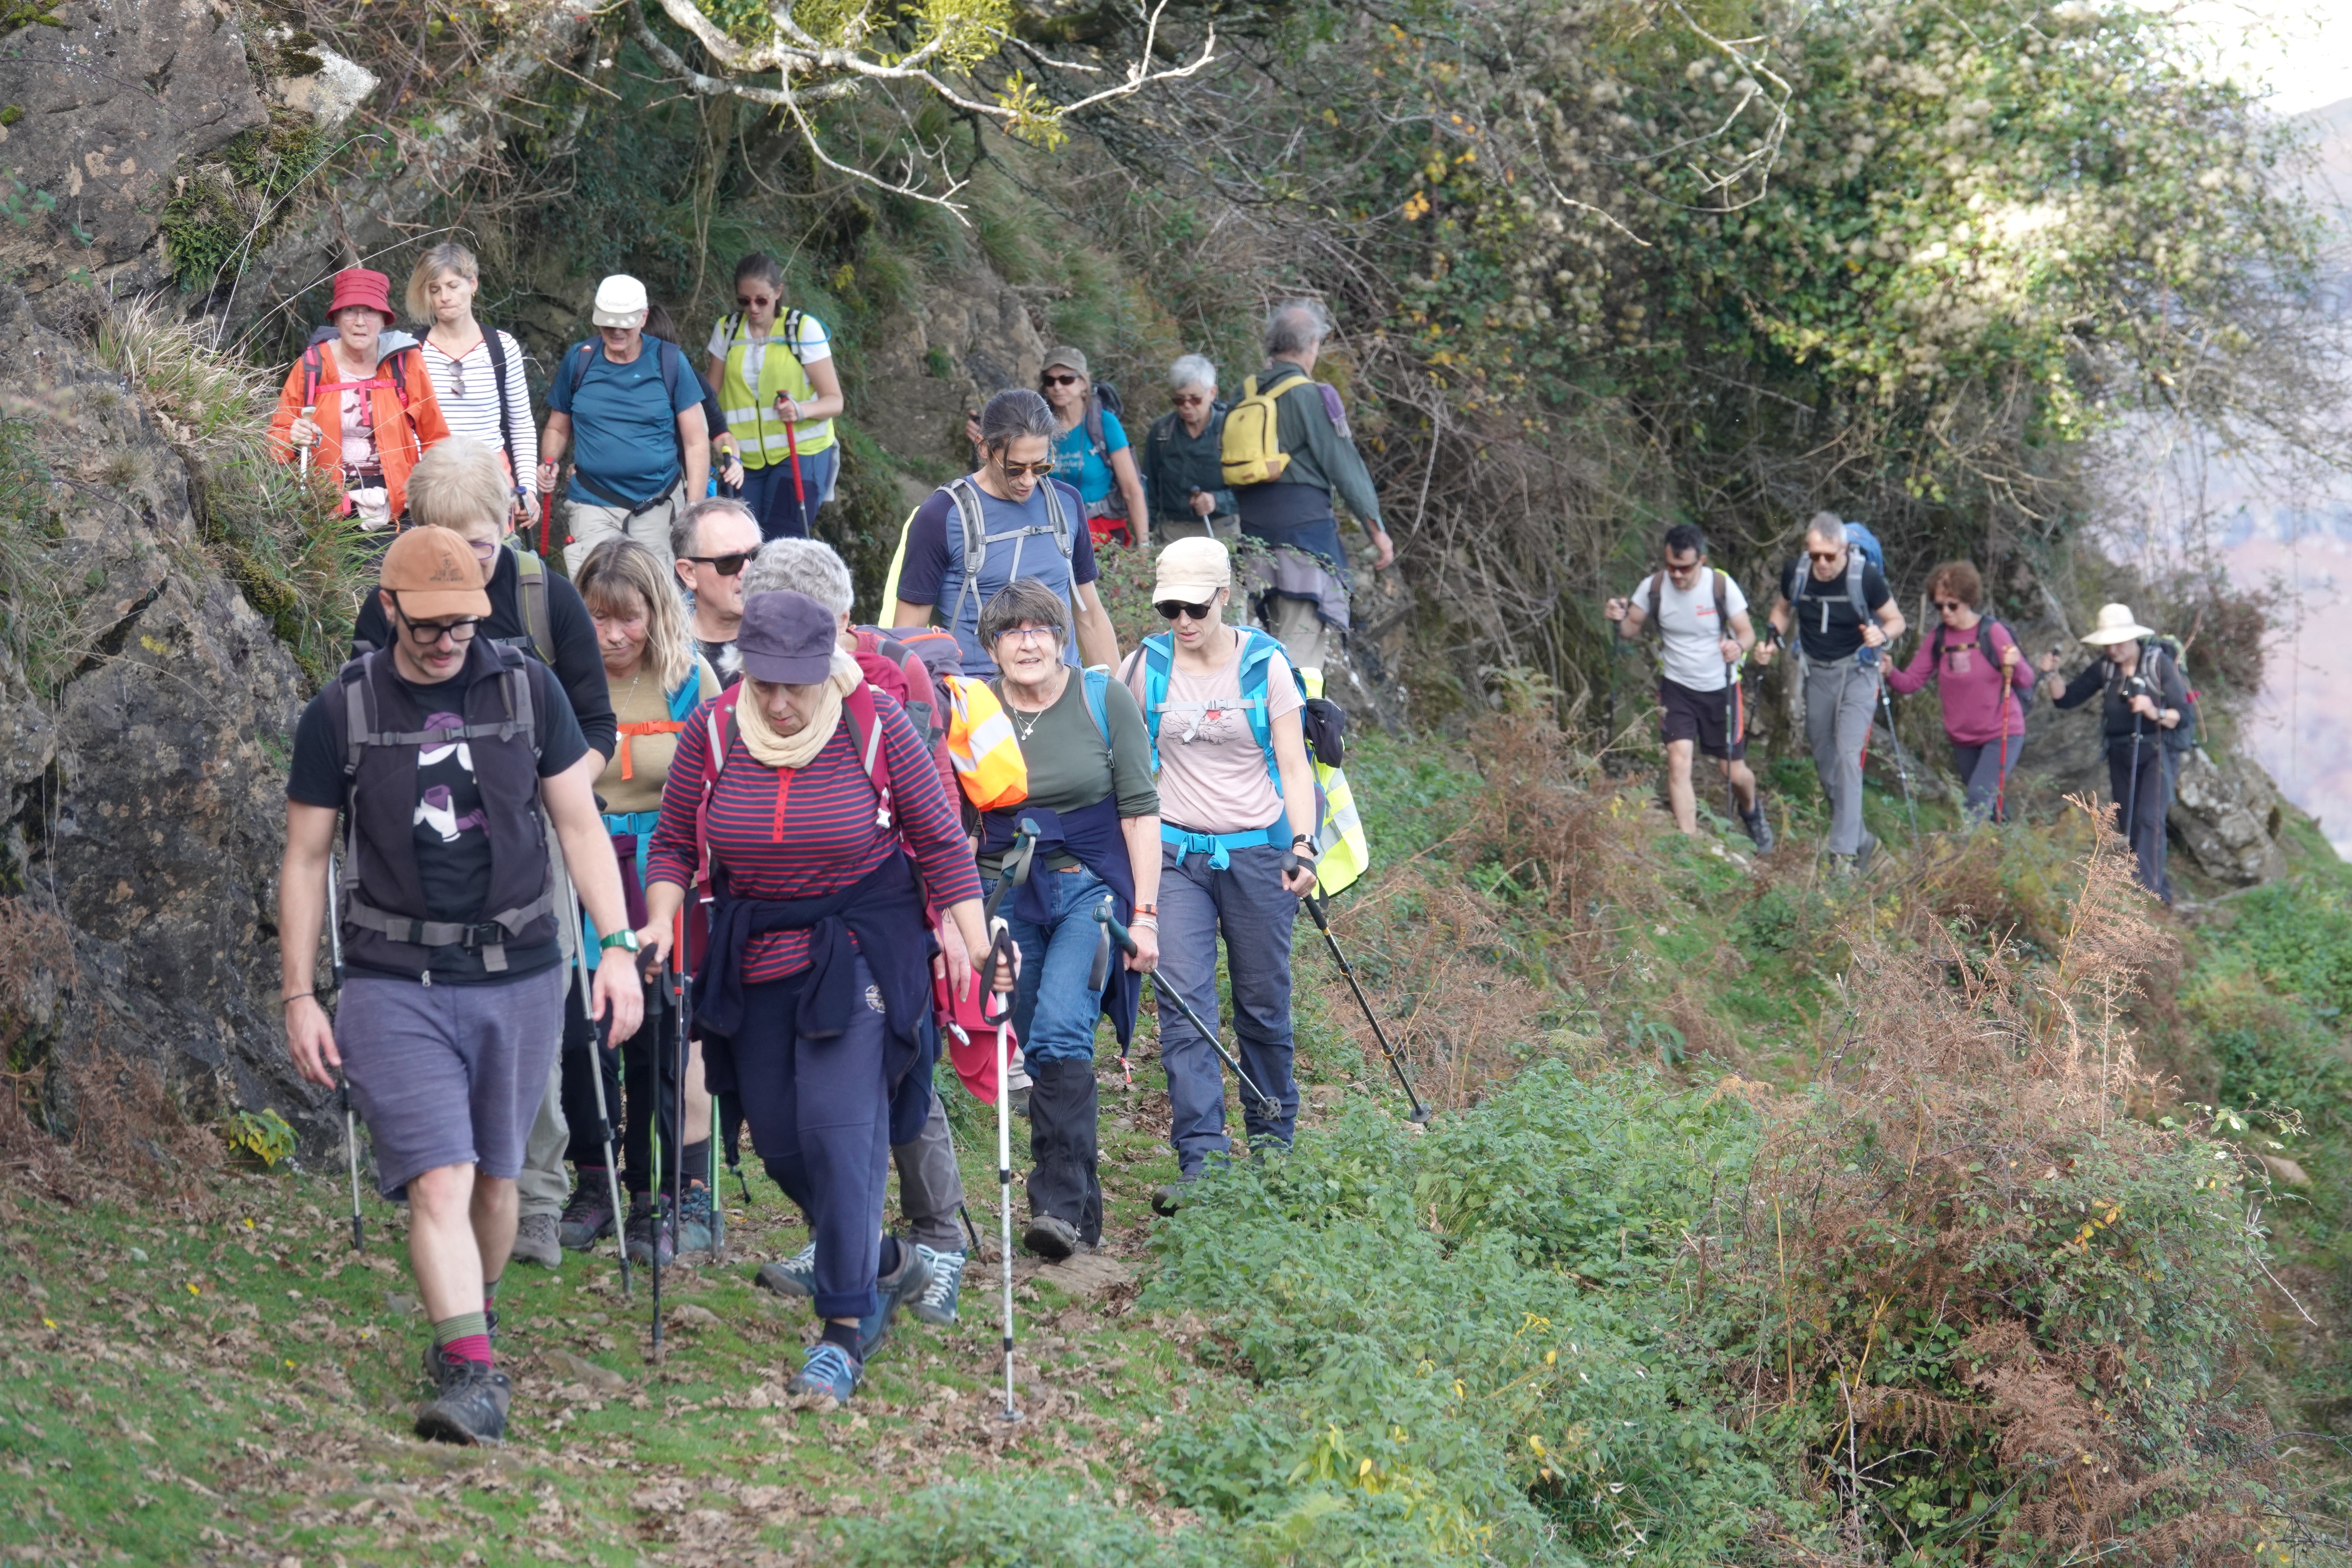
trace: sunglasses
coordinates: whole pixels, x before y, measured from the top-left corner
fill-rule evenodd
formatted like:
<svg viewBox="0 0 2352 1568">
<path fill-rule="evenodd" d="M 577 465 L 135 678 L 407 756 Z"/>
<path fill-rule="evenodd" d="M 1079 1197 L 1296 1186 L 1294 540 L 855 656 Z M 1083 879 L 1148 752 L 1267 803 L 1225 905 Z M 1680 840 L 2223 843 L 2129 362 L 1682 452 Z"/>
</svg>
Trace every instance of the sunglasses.
<svg viewBox="0 0 2352 1568">
<path fill-rule="evenodd" d="M 1076 384 L 1082 378 L 1075 374 L 1060 374 L 1041 376 L 1041 385 L 1056 386 Z"/>
<path fill-rule="evenodd" d="M 467 397 L 463 360 L 451 360 L 451 381 L 450 395 L 454 399 L 462 400 Z"/>
<path fill-rule="evenodd" d="M 479 618 L 468 617 L 450 622 L 425 622 L 403 621 L 406 634 L 412 642 L 420 647 L 436 647 L 445 638 L 460 647 L 470 642 L 476 635 Z"/>
<path fill-rule="evenodd" d="M 1171 397 L 1171 403 L 1178 407 L 1196 407 L 1207 405 L 1211 400 L 1205 396 L 1196 395 L 1177 395 Z"/>
<path fill-rule="evenodd" d="M 690 562 L 709 566 L 717 575 L 726 578 L 735 577 L 740 574 L 754 552 L 743 552 L 713 556 L 687 556 L 681 558 Z"/>
<path fill-rule="evenodd" d="M 1164 619 L 1173 622 L 1181 618 L 1200 621 L 1209 620 L 1214 610 L 1215 604 L 1213 599 L 1208 603 L 1195 604 L 1174 600 L 1155 602 L 1154 610 Z"/>
<path fill-rule="evenodd" d="M 1955 611 L 1961 610 L 1967 607 L 1960 602 L 1954 600 L 1937 599 L 1934 601 L 1937 609 L 1948 611 Z"/>
<path fill-rule="evenodd" d="M 998 466 L 1008 478 L 1015 478 L 1024 476 L 1043 478 L 1052 473 L 1056 464 L 1050 459 L 1034 463 L 1025 464 L 1014 463 L 1000 459 Z"/>
<path fill-rule="evenodd" d="M 776 302 L 776 297 L 769 296 L 738 294 L 737 300 L 739 306 L 744 308 L 766 307 Z"/>
<path fill-rule="evenodd" d="M 1810 559 L 1815 562 L 1832 562 L 1840 558 L 1840 552 L 1806 552 Z"/>
</svg>

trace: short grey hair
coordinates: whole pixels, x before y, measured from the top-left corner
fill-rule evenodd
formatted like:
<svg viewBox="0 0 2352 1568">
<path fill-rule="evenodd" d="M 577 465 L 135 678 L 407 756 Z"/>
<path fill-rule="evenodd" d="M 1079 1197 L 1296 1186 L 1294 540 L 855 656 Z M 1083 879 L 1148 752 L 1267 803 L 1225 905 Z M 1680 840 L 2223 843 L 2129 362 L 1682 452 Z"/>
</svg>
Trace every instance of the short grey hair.
<svg viewBox="0 0 2352 1568">
<path fill-rule="evenodd" d="M 684 558 L 696 553 L 698 548 L 698 529 L 704 519 L 727 511 L 738 513 L 757 527 L 759 519 L 740 499 L 709 496 L 679 510 L 673 517 L 670 531 L 671 552 L 675 558 Z"/>
<path fill-rule="evenodd" d="M 1216 367 L 1204 355 L 1186 354 L 1174 361 L 1170 369 L 1168 384 L 1172 391 L 1196 385 L 1212 392 L 1218 387 Z"/>
<path fill-rule="evenodd" d="M 850 570 L 832 547 L 820 541 L 805 538 L 782 538 L 763 544 L 745 569 L 740 588 L 746 600 L 756 594 L 776 591 L 794 591 L 817 601 L 837 616 L 850 615 L 854 602 L 854 584 Z"/>
<path fill-rule="evenodd" d="M 1331 321 L 1319 302 L 1310 300 L 1293 300 L 1277 306 L 1267 318 L 1264 336 L 1264 348 L 1270 358 L 1313 349 L 1330 335 Z"/>
<path fill-rule="evenodd" d="M 1068 617 L 1061 596 L 1038 578 L 1024 577 L 1014 579 L 990 599 L 981 613 L 977 631 L 982 647 L 992 654 L 997 638 L 1025 622 L 1053 628 L 1057 650 L 1068 642 Z"/>
<path fill-rule="evenodd" d="M 992 395 L 982 410 L 980 420 L 980 441 L 983 452 L 992 458 L 1000 455 L 1016 439 L 1036 436 L 1052 443 L 1061 433 L 1057 417 L 1041 395 L 1028 388 L 1010 388 Z"/>
<path fill-rule="evenodd" d="M 1846 524 L 1833 512 L 1823 510 L 1816 513 L 1807 524 L 1806 537 L 1819 537 L 1824 543 L 1835 548 L 1843 548 L 1849 542 Z"/>
</svg>

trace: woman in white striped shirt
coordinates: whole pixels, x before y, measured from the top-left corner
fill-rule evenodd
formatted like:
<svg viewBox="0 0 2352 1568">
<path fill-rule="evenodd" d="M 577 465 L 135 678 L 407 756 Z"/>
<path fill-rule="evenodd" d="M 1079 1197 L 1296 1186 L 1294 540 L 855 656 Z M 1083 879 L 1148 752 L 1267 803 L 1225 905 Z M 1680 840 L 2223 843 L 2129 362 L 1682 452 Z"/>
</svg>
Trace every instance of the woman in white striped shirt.
<svg viewBox="0 0 2352 1568">
<path fill-rule="evenodd" d="M 447 241 L 433 247 L 417 261 L 407 283 L 404 302 L 413 318 L 431 322 L 421 349 L 424 362 L 452 435 L 483 443 L 502 456 L 515 497 L 512 520 L 524 524 L 533 513 L 538 447 L 522 351 L 511 333 L 478 325 L 472 306 L 478 286 L 478 261 L 465 246 Z"/>
</svg>

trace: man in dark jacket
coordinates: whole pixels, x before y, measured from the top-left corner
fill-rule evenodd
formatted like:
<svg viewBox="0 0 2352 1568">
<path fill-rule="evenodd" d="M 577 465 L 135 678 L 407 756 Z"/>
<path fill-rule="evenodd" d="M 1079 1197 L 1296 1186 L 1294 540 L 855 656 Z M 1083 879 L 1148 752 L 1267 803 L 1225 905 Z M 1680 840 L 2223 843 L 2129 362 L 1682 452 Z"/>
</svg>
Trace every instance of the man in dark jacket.
<svg viewBox="0 0 2352 1568">
<path fill-rule="evenodd" d="M 420 526 L 400 534 L 382 561 L 379 595 L 393 627 L 392 645 L 353 662 L 307 707 L 296 729 L 279 898 L 282 994 L 289 1051 L 303 1078 L 331 1089 L 340 1068 L 372 1132 L 382 1194 L 410 1200 L 409 1257 L 435 1337 L 425 1365 L 438 1390 L 416 1418 L 420 1436 L 463 1444 L 502 1439 L 510 1389 L 492 1351 L 494 1292 L 513 1243 L 524 1142 L 555 1063 L 565 983 L 550 824 L 606 946 L 635 955 L 617 865 L 593 795 L 604 761 L 590 752 L 561 689 L 544 665 L 478 636 L 490 605 L 467 542 L 447 530 Z M 642 1020 L 642 994 L 631 962 L 601 964 L 590 1009 L 625 1039 Z M 336 900 L 337 1012 L 331 1024 L 320 1002 L 315 972 L 340 816 L 349 822 Z"/>
<path fill-rule="evenodd" d="M 1189 353 L 1173 362 L 1169 377 L 1173 411 L 1154 422 L 1142 442 L 1139 465 L 1155 537 L 1165 542 L 1189 537 L 1215 537 L 1229 541 L 1239 532 L 1234 493 L 1223 484 L 1221 451 L 1224 407 L 1217 397 L 1216 367 L 1203 356 Z"/>
<path fill-rule="evenodd" d="M 1321 306 L 1312 301 L 1291 301 L 1275 310 L 1264 332 L 1268 363 L 1255 380 L 1261 391 L 1289 381 L 1276 395 L 1277 439 L 1287 462 L 1277 480 L 1234 489 L 1243 531 L 1272 547 L 1271 577 L 1256 595 L 1264 622 L 1285 647 L 1292 663 L 1303 670 L 1320 670 L 1334 631 L 1344 633 L 1349 626 L 1348 563 L 1332 504 L 1335 492 L 1365 528 L 1376 550 L 1375 569 L 1386 568 L 1394 559 L 1394 544 L 1381 521 L 1379 500 L 1361 457 L 1353 445 L 1336 391 L 1311 380 L 1313 368 L 1331 326 Z"/>
<path fill-rule="evenodd" d="M 2140 884 L 2169 906 L 2173 898 L 2165 866 L 2166 831 L 2171 775 L 2166 752 L 2186 739 L 2179 734 L 2191 702 L 2177 662 L 2146 641 L 2158 634 L 2138 624 L 2126 605 L 2112 603 L 2099 609 L 2094 629 L 2079 640 L 2105 654 L 2070 679 L 2053 702 L 2060 709 L 2073 709 L 2103 690 L 2102 731 L 2112 798 L 2120 815 L 2121 829 L 2134 847 Z M 2043 674 L 2054 673 L 2060 658 L 2054 650 L 2038 662 Z"/>
</svg>

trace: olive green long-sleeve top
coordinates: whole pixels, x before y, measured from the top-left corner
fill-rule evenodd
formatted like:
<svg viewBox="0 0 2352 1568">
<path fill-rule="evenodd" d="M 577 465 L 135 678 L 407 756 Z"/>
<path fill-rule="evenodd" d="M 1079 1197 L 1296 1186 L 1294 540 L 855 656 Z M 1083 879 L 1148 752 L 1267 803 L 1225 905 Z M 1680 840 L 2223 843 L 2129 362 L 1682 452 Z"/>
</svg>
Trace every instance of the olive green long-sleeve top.
<svg viewBox="0 0 2352 1568">
<path fill-rule="evenodd" d="M 1290 459 L 1281 479 L 1270 484 L 1243 487 L 1234 489 L 1244 524 L 1253 528 L 1286 528 L 1332 516 L 1329 498 L 1335 493 L 1369 529 L 1381 526 L 1380 500 L 1362 458 L 1349 437 L 1334 420 L 1324 395 L 1310 375 L 1283 393 L 1276 402 L 1278 440 Z M 1257 383 L 1262 388 L 1278 375 L 1305 370 L 1292 361 L 1274 360 L 1258 373 Z M 1321 493 L 1319 500 L 1298 493 L 1309 488 Z"/>
</svg>

